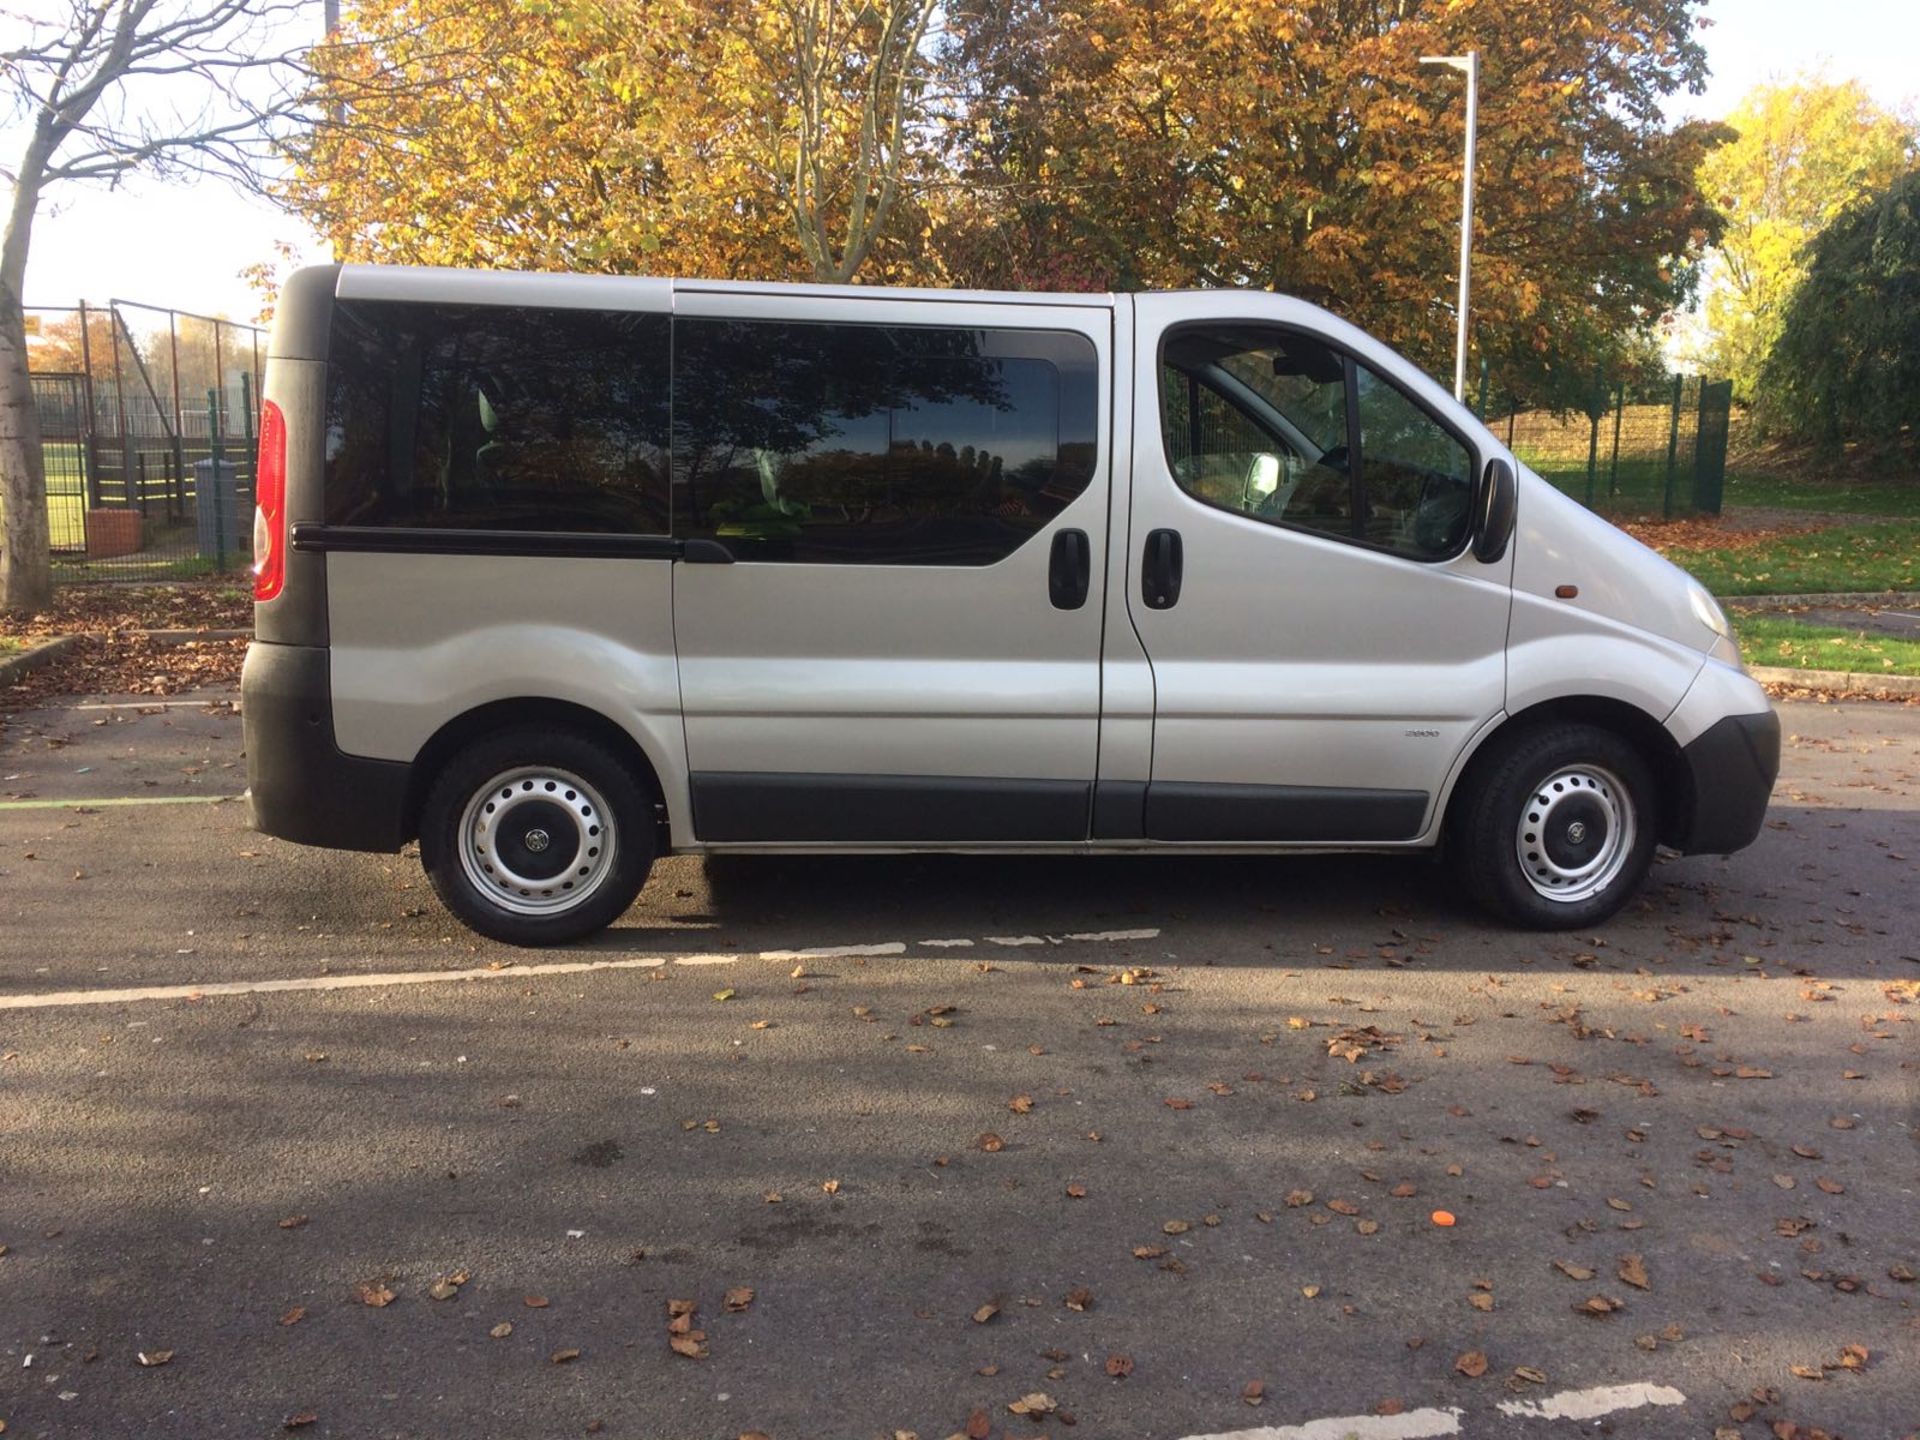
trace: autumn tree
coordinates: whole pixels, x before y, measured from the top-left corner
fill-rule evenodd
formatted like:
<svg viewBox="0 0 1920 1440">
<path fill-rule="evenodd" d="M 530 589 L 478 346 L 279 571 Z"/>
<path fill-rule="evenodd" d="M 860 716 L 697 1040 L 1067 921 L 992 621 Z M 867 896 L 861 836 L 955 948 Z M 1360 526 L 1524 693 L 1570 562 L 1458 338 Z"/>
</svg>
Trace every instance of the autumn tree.
<svg viewBox="0 0 1920 1440">
<path fill-rule="evenodd" d="M 1691 177 L 1718 132 L 1706 125 L 1666 126 L 1659 117 L 1666 97 L 1702 82 L 1706 69 L 1687 5 L 1630 0 L 1302 0 L 1289 4 L 1243 5 L 1197 0 L 1065 6 L 1043 0 L 958 0 L 952 26 L 976 121 L 958 155 L 992 198 L 980 211 L 995 240 L 973 248 L 1021 284 L 1065 268 L 1071 279 L 1123 286 L 1246 285 L 1276 288 L 1331 306 L 1443 371 L 1455 324 L 1447 279 L 1454 274 L 1464 109 L 1457 75 L 1420 66 L 1421 54 L 1482 52 L 1473 333 L 1498 377 L 1525 390 L 1569 391 L 1589 382 L 1596 361 L 1687 293 L 1695 258 L 1716 224 Z"/>
<path fill-rule="evenodd" d="M 1727 121 L 1738 137 L 1704 158 L 1699 173 L 1700 188 L 1727 220 L 1705 291 L 1705 318 L 1711 338 L 1705 362 L 1711 370 L 1734 380 L 1736 399 L 1754 400 L 1762 368 L 1784 322 L 1787 303 L 1807 273 L 1809 243 L 1842 213 L 1867 196 L 1882 193 L 1913 159 L 1920 134 L 1913 120 L 1881 108 L 1858 81 L 1833 82 L 1804 77 L 1789 83 L 1761 86 L 1745 97 Z"/>
<path fill-rule="evenodd" d="M 0 59 L 0 79 L 20 149 L 4 161 L 11 193 L 0 253 L 0 611 L 32 611 L 52 598 L 44 467 L 28 372 L 23 290 L 34 222 L 43 198 L 63 186 L 111 183 L 139 170 L 162 175 L 212 174 L 249 182 L 259 174 L 276 130 L 295 113 L 296 97 L 306 88 L 296 61 L 308 42 L 294 35 L 297 0 L 62 0 L 27 16 L 8 16 L 14 35 Z"/>
<path fill-rule="evenodd" d="M 339 48 L 352 65 L 413 80 L 396 98 L 342 68 L 329 93 L 362 121 L 353 137 L 306 153 L 289 198 L 352 258 L 766 278 L 814 278 L 1046 288 L 1242 285 L 1283 289 L 1334 307 L 1442 371 L 1451 349 L 1463 103 L 1457 78 L 1419 66 L 1420 54 L 1479 48 L 1484 64 L 1474 334 L 1504 386 L 1570 404 L 1689 289 L 1699 254 L 1718 226 L 1693 178 L 1718 129 L 1662 122 L 1663 101 L 1705 75 L 1688 0 L 1155 0 L 873 0 L 640 0 L 560 11 L 528 0 L 368 0 L 346 37 L 408 17 L 474 65 L 450 76 L 375 43 Z"/>
<path fill-rule="evenodd" d="M 349 15 L 339 44 L 323 59 L 319 103 L 348 121 L 300 146 L 287 197 L 348 259 L 847 280 L 859 273 L 902 274 L 897 238 L 932 157 L 926 136 L 927 33 L 936 0 L 771 0 L 640 0 L 560 11 L 515 0 L 370 0 Z"/>
</svg>

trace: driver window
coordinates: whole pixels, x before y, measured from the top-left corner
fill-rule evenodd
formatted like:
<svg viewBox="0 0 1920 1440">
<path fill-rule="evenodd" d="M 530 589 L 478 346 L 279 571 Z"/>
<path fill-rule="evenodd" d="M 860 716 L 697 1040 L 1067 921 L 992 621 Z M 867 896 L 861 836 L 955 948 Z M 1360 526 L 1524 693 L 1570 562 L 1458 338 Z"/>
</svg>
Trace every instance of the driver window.
<svg viewBox="0 0 1920 1440">
<path fill-rule="evenodd" d="M 1345 537 L 1352 533 L 1352 484 L 1346 467 L 1344 376 L 1337 356 L 1304 338 L 1259 332 L 1242 335 L 1225 330 L 1176 332 L 1164 347 L 1161 374 L 1163 428 L 1171 468 L 1181 489 L 1206 503 L 1256 518 Z"/>
<path fill-rule="evenodd" d="M 1458 439 L 1392 384 L 1313 337 L 1274 328 L 1230 325 L 1176 329 L 1164 342 L 1160 380 L 1164 440 L 1174 479 L 1186 493 L 1208 504 L 1271 523 L 1361 543 L 1412 559 L 1439 560 L 1458 554 L 1471 526 L 1472 456 Z M 1356 427 L 1359 437 L 1358 466 L 1350 455 L 1349 436 Z"/>
</svg>

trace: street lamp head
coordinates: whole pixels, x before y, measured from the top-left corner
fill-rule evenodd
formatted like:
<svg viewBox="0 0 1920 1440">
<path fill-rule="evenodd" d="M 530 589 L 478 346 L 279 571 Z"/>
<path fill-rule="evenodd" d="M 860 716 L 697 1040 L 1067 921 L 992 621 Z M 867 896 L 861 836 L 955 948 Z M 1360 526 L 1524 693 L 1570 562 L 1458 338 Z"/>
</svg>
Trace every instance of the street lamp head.
<svg viewBox="0 0 1920 1440">
<path fill-rule="evenodd" d="M 1475 55 L 1470 54 L 1465 56 L 1419 56 L 1419 63 L 1423 65 L 1442 65 L 1465 72 L 1471 68 L 1475 59 Z"/>
</svg>

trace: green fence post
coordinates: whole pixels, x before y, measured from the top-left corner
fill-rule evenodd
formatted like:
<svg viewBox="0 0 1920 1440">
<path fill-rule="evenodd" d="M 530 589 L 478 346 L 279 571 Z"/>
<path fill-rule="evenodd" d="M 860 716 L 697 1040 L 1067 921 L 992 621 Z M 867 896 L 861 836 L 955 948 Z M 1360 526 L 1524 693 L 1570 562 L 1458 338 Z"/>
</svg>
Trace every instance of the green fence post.
<svg viewBox="0 0 1920 1440">
<path fill-rule="evenodd" d="M 213 508 L 216 572 L 224 572 L 226 564 L 225 518 L 221 477 L 223 461 L 219 389 L 215 387 L 208 390 L 210 449 L 210 498 Z"/>
<path fill-rule="evenodd" d="M 1670 422 L 1670 429 L 1666 460 L 1663 507 L 1663 517 L 1671 519 L 1673 511 L 1674 488 L 1680 418 L 1684 384 L 1684 377 L 1677 374 L 1673 377 Z"/>
<path fill-rule="evenodd" d="M 1476 407 L 1476 417 L 1484 422 L 1487 410 L 1490 370 L 1488 358 L 1483 356 L 1481 360 L 1478 396 Z"/>
<path fill-rule="evenodd" d="M 1615 388 L 1614 422 L 1609 475 L 1609 497 L 1617 496 L 1617 478 L 1621 429 L 1624 407 L 1625 385 L 1621 384 Z"/>
<path fill-rule="evenodd" d="M 248 490 L 246 512 L 251 510 L 257 478 L 257 452 L 255 432 L 255 401 L 252 391 L 252 376 L 244 370 L 239 376 L 242 404 L 242 428 L 243 452 L 236 464 L 247 467 Z M 236 511 L 241 510 L 239 494 L 236 488 Z M 236 485 L 239 477 L 236 470 Z"/>
</svg>

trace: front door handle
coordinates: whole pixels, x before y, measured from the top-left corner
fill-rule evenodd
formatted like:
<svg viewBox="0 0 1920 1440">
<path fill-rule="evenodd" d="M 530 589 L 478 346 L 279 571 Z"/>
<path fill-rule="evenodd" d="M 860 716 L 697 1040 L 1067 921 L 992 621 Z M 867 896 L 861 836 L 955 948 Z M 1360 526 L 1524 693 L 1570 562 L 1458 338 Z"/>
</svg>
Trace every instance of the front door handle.
<svg viewBox="0 0 1920 1440">
<path fill-rule="evenodd" d="M 1085 603 L 1090 589 L 1091 548 L 1087 533 L 1078 529 L 1065 529 L 1055 533 L 1052 544 L 1049 572 L 1049 594 L 1052 605 L 1057 609 L 1070 610 L 1081 608 Z"/>
<path fill-rule="evenodd" d="M 1172 608 L 1178 601 L 1181 589 L 1183 570 L 1183 548 L 1179 531 L 1164 528 L 1152 531 L 1147 538 L 1143 554 L 1142 577 L 1143 600 L 1149 609 L 1163 610 Z"/>
</svg>

